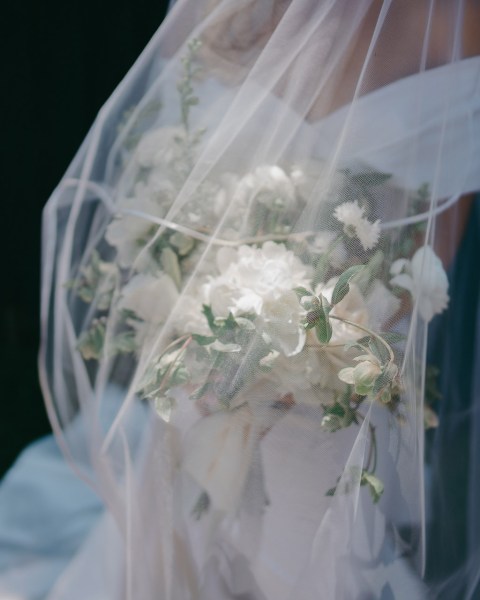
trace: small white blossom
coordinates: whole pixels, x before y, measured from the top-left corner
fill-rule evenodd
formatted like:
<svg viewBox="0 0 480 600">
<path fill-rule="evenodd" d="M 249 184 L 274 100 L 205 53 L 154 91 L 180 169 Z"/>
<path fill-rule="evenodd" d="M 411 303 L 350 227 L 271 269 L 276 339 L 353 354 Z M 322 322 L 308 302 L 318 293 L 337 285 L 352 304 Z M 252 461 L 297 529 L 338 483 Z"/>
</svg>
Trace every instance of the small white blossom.
<svg viewBox="0 0 480 600">
<path fill-rule="evenodd" d="M 335 218 L 343 224 L 345 234 L 351 237 L 356 236 L 365 250 L 370 250 L 377 244 L 380 233 L 380 221 L 370 222 L 364 215 L 365 209 L 359 206 L 357 201 L 343 203 L 336 207 L 334 214 Z"/>
<path fill-rule="evenodd" d="M 382 371 L 378 360 L 372 355 L 365 355 L 354 359 L 360 362 L 354 367 L 348 367 L 339 371 L 338 376 L 340 380 L 350 385 L 354 385 L 356 393 L 362 395 L 368 395 L 373 389 L 375 383 Z"/>
<path fill-rule="evenodd" d="M 448 292 L 448 281 L 447 276 L 440 260 L 429 246 L 424 246 L 416 251 L 411 260 L 399 259 L 392 264 L 390 273 L 395 276 L 390 280 L 390 285 L 400 287 L 409 291 L 414 301 L 418 303 L 418 310 L 420 314 L 427 322 L 431 320 L 433 316 L 440 313 L 447 307 L 449 299 Z"/>
</svg>

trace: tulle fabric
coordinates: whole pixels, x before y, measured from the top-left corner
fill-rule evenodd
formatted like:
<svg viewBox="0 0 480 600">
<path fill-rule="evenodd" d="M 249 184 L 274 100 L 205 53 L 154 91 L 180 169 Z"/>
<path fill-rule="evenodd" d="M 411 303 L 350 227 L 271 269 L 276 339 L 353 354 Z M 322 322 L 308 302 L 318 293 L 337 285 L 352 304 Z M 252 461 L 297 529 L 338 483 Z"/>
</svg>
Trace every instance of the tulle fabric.
<svg viewBox="0 0 480 600">
<path fill-rule="evenodd" d="M 435 239 L 437 216 L 455 208 L 459 196 L 480 188 L 480 59 L 463 57 L 462 36 L 470 8 L 465 2 L 280 1 L 179 1 L 132 69 L 102 110 L 44 212 L 41 381 L 58 443 L 77 475 L 93 487 L 105 505 L 105 516 L 65 572 L 49 598 L 94 597 L 136 599 L 248 599 L 426 597 L 423 457 L 426 324 L 444 306 L 430 283 L 441 267 L 428 251 Z M 330 431 L 325 420 L 344 386 L 337 374 L 347 364 L 343 349 L 324 356 L 322 348 L 305 346 L 304 332 L 289 325 L 300 308 L 281 301 L 268 315 L 258 291 L 314 285 L 331 296 L 334 279 L 352 263 L 370 264 L 370 280 L 352 284 L 336 315 L 399 337 L 393 344 L 401 385 L 399 405 L 390 409 L 373 400 L 364 402 L 359 422 Z M 186 355 L 197 342 L 196 383 L 224 377 L 230 395 L 227 409 L 189 381 L 172 385 L 170 397 L 145 393 L 149 370 L 183 334 Z M 239 348 L 209 349 L 206 339 L 233 307 L 241 327 L 261 329 L 277 361 L 270 372 L 248 370 L 255 353 L 247 348 L 240 366 L 226 354 Z M 320 274 L 321 246 L 341 235 L 343 244 L 328 248 L 327 266 Z M 359 336 L 346 324 L 332 333 L 340 344 Z M 339 219 L 340 206 L 357 213 L 357 227 Z M 71 444 L 71 431 L 80 425 L 86 445 Z M 201 304 L 208 304 L 217 319 L 209 329 Z M 375 450 L 375 480 L 364 470 Z M 80 282 L 89 279 L 90 288 L 80 291 Z M 213 361 L 222 353 L 222 372 Z M 476 568 L 467 558 L 465 569 Z"/>
</svg>

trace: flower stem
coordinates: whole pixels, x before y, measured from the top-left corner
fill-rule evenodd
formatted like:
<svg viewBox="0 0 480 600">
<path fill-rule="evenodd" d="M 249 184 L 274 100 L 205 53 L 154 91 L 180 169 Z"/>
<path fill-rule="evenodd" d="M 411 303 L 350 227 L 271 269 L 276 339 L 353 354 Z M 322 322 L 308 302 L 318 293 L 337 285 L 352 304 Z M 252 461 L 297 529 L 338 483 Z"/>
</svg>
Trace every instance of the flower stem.
<svg viewBox="0 0 480 600">
<path fill-rule="evenodd" d="M 355 327 L 360 330 L 379 340 L 383 344 L 387 350 L 390 358 L 389 362 L 394 364 L 395 357 L 392 349 L 390 345 L 379 335 L 373 331 L 368 328 L 343 318 L 339 317 L 335 315 L 329 315 L 331 319 L 335 319 L 351 326 Z"/>
</svg>

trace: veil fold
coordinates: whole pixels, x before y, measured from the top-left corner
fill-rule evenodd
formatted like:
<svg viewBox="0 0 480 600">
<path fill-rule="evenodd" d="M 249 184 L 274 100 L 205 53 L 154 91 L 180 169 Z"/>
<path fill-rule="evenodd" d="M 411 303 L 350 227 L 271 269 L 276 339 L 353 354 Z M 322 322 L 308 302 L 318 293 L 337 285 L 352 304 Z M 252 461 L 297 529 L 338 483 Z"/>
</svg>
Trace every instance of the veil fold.
<svg viewBox="0 0 480 600">
<path fill-rule="evenodd" d="M 85 597 L 85 573 L 96 573 L 89 582 L 107 598 L 187 600 L 428 597 L 428 585 L 422 581 L 425 561 L 424 427 L 437 423 L 425 389 L 427 324 L 448 306 L 449 290 L 442 258 L 455 241 L 437 239 L 440 218 L 453 230 L 461 196 L 480 189 L 480 57 L 471 55 L 464 33 L 479 7 L 468 1 L 284 0 L 179 0 L 141 56 L 100 112 L 87 137 L 44 210 L 41 380 L 50 419 L 60 446 L 76 473 L 95 489 L 105 506 L 105 515 L 63 575 L 49 599 Z M 79 427 L 85 432 L 81 449 L 68 432 Z M 466 559 L 462 573 L 479 568 Z"/>
</svg>

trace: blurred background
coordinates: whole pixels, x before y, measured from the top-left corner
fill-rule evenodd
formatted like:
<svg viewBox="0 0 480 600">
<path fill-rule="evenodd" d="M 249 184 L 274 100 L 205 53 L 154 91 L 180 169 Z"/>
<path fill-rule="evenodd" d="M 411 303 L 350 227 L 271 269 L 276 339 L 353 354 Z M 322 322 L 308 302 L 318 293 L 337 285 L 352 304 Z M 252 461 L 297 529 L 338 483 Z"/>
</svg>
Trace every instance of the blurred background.
<svg viewBox="0 0 480 600">
<path fill-rule="evenodd" d="M 28 443 L 50 431 L 38 382 L 37 357 L 39 342 L 40 237 L 42 208 L 76 152 L 100 108 L 129 69 L 163 20 L 168 3 L 162 0 L 119 0 L 115 3 L 90 0 L 46 1 L 5 2 L 2 7 L 3 69 L 1 103 L 3 134 L 0 146 L 2 171 L 1 181 L 0 240 L 1 247 L 0 346 L 1 415 L 0 420 L 0 476 L 8 469 L 18 454 Z"/>
</svg>

